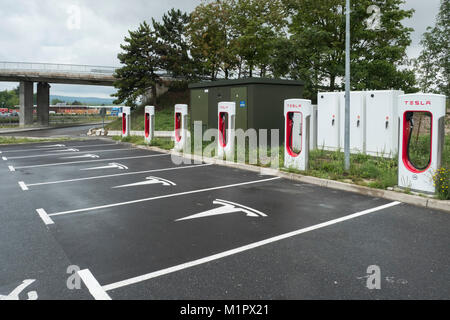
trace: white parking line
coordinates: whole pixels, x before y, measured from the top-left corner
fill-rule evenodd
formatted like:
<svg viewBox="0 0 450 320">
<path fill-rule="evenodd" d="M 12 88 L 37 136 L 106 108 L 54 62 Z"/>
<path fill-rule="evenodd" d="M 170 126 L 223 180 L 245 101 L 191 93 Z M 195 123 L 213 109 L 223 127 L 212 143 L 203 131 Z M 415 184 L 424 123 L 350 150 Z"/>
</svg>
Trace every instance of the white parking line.
<svg viewBox="0 0 450 320">
<path fill-rule="evenodd" d="M 37 212 L 43 221 L 46 225 L 54 224 L 53 220 L 49 217 L 45 210 L 41 208 L 42 209 L 36 209 Z"/>
<path fill-rule="evenodd" d="M 15 167 L 16 171 L 18 169 L 37 168 L 39 167 L 58 166 L 72 164 L 86 163 L 97 162 L 104 161 L 102 162 L 117 160 L 137 159 L 144 158 L 154 157 L 167 156 L 171 156 L 171 154 L 154 154 L 152 155 L 130 157 L 115 158 L 107 159 L 88 160 L 80 161 L 67 162 L 43 164 L 39 165 L 21 166 Z"/>
<path fill-rule="evenodd" d="M 91 294 L 94 298 L 96 300 L 111 300 L 111 298 L 105 291 L 98 282 L 92 274 L 89 269 L 85 269 L 83 270 L 77 272 L 77 273 L 88 289 Z"/>
<path fill-rule="evenodd" d="M 142 174 L 147 173 L 167 171 L 176 170 L 186 169 L 191 168 L 209 166 L 213 164 L 201 164 L 199 165 L 181 166 L 150 170 L 134 172 L 130 172 L 117 174 L 114 174 L 98 176 L 89 177 L 73 179 L 55 181 L 45 182 L 38 183 L 26 184 L 27 187 L 44 185 L 57 184 L 73 182 L 89 180 L 108 178 L 122 176 Z"/>
<path fill-rule="evenodd" d="M 51 146 L 53 147 L 49 147 L 49 149 L 30 149 L 10 150 L 6 150 L 0 151 L 0 155 L 2 153 L 24 152 L 35 152 L 39 151 L 48 150 L 51 148 L 54 148 L 52 149 L 57 150 L 62 147 L 57 147 Z M 86 145 L 72 146 L 67 146 L 68 149 L 69 148 L 77 148 L 96 147 L 106 146 L 119 145 L 116 143 L 109 143 L 107 144 Z M 67 147 L 66 146 L 62 146 L 65 147 Z"/>
<path fill-rule="evenodd" d="M 59 153 L 53 153 L 37 155 L 23 156 L 11 157 L 7 158 L 10 160 L 21 159 L 35 158 L 46 157 L 56 156 L 73 155 L 74 153 L 74 152 L 63 152 Z M 126 151 L 132 150 L 136 150 L 137 149 L 123 148 L 119 149 L 96 150 L 78 152 L 74 154 L 78 154 L 82 155 L 82 154 L 95 152 L 96 153 L 105 152 Z"/>
<path fill-rule="evenodd" d="M 90 211 L 127 205 L 161 199 L 174 197 L 192 194 L 210 191 L 229 188 L 258 183 L 281 179 L 281 177 L 273 177 L 271 178 L 263 179 L 227 185 L 221 186 L 202 189 L 193 190 L 184 192 L 170 194 L 135 200 L 104 205 L 87 208 L 72 210 L 65 211 L 49 214 L 50 217 L 70 214 Z"/>
<path fill-rule="evenodd" d="M 362 211 L 339 218 L 328 221 L 277 236 L 253 243 L 213 255 L 164 269 L 128 279 L 103 286 L 104 291 L 108 291 L 127 286 L 179 271 L 233 255 L 272 243 L 299 235 L 308 232 L 319 229 L 365 215 L 391 207 L 401 203 L 396 201 L 384 205 Z"/>
<path fill-rule="evenodd" d="M 25 191 L 29 190 L 27 186 L 23 181 L 19 181 L 18 183 L 22 190 Z"/>
</svg>

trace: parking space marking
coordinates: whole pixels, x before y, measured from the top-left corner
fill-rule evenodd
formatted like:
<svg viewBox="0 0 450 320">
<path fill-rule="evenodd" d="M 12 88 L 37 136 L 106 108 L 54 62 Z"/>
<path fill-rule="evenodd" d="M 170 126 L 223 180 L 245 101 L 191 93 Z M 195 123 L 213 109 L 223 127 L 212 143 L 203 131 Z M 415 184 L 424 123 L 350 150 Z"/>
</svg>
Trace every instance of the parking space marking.
<svg viewBox="0 0 450 320">
<path fill-rule="evenodd" d="M 8 158 L 3 156 L 2 159 L 2 160 L 7 161 L 8 159 Z"/>
<path fill-rule="evenodd" d="M 54 222 L 49 216 L 44 209 L 41 208 L 36 210 L 39 215 L 43 221 L 46 225 L 54 224 Z"/>
<path fill-rule="evenodd" d="M 28 149 L 10 150 L 6 150 L 0 151 L 0 155 L 2 153 L 24 152 L 31 152 L 42 151 L 42 149 L 38 149 L 34 148 L 35 149 Z M 107 143 L 109 144 L 104 144 L 88 145 L 70 146 L 72 148 L 77 148 L 96 147 L 106 146 L 119 145 L 116 143 Z M 48 148 L 52 148 L 56 149 L 54 151 L 58 149 L 60 147 L 56 147 L 53 146 Z M 64 145 L 60 146 L 63 147 L 67 147 Z M 43 150 L 47 150 L 49 149 L 45 149 Z"/>
<path fill-rule="evenodd" d="M 77 272 L 77 273 L 88 289 L 91 294 L 94 298 L 96 300 L 112 300 L 111 298 L 105 291 L 92 274 L 89 269 L 86 269 L 82 270 Z"/>
<path fill-rule="evenodd" d="M 45 151 L 46 152 L 54 152 L 58 153 L 65 152 L 79 152 L 79 149 L 72 148 L 68 148 L 68 149 L 59 150 L 55 150 Z"/>
<path fill-rule="evenodd" d="M 58 158 L 61 159 L 72 159 L 89 158 L 100 158 L 100 156 L 94 154 L 88 153 L 87 154 L 79 155 L 78 156 L 64 157 Z"/>
<path fill-rule="evenodd" d="M 24 159 L 35 158 L 49 157 L 56 156 L 73 155 L 75 151 L 71 151 L 71 152 L 64 153 L 66 152 L 57 153 L 53 153 L 36 155 L 23 156 L 11 157 L 7 158 L 10 160 Z M 93 152 L 98 153 L 108 152 L 123 151 L 135 150 L 136 149 L 121 148 L 119 149 L 95 150 L 78 152 L 75 154 L 81 154 Z M 68 150 L 63 150 L 66 151 Z"/>
<path fill-rule="evenodd" d="M 140 156 L 128 157 L 117 158 L 103 159 L 93 160 L 75 161 L 69 162 L 53 163 L 36 165 L 22 166 L 15 167 L 16 170 L 19 169 L 37 168 L 42 167 L 57 166 L 73 164 L 87 163 L 103 161 L 125 160 L 130 159 L 137 159 L 155 157 L 167 156 L 171 156 L 171 154 L 153 154 L 151 155 Z"/>
<path fill-rule="evenodd" d="M 27 186 L 23 181 L 19 181 L 18 183 L 22 190 L 25 191 L 29 190 Z"/>
<path fill-rule="evenodd" d="M 16 169 L 12 166 L 8 166 L 8 169 L 12 172 L 16 171 L 14 170 Z"/>
<path fill-rule="evenodd" d="M 49 145 L 41 146 L 36 146 L 36 148 L 49 148 L 62 147 L 66 147 L 66 145 L 64 144 L 57 144 L 53 145 Z"/>
<path fill-rule="evenodd" d="M 142 174 L 147 173 L 167 171 L 186 169 L 200 167 L 209 166 L 213 164 L 198 164 L 200 165 L 181 166 L 164 168 L 160 169 L 154 169 L 150 170 L 133 172 L 129 172 L 117 174 L 104 175 L 91 177 L 71 179 L 55 181 L 36 183 L 26 184 L 27 187 L 55 184 L 67 183 L 81 181 L 99 179 L 115 177 L 122 176 Z"/>
<path fill-rule="evenodd" d="M 296 236 L 301 234 L 319 229 L 342 222 L 369 214 L 378 211 L 401 204 L 397 201 L 395 201 L 390 203 L 362 211 L 342 217 L 308 227 L 300 229 L 253 243 L 223 252 L 188 262 L 143 275 L 131 278 L 103 286 L 104 291 L 109 291 L 138 283 L 162 276 L 206 263 L 253 249 L 272 243 Z"/>
<path fill-rule="evenodd" d="M 158 196 L 153 197 L 122 202 L 92 207 L 65 211 L 49 214 L 50 217 L 65 215 L 70 214 L 97 210 L 102 209 L 115 207 L 129 205 L 137 203 L 145 202 L 167 198 L 175 197 L 204 192 L 235 187 L 246 185 L 259 183 L 266 182 L 274 180 L 281 179 L 281 177 L 274 177 L 270 178 L 244 182 L 215 187 L 194 190 Z"/>
</svg>

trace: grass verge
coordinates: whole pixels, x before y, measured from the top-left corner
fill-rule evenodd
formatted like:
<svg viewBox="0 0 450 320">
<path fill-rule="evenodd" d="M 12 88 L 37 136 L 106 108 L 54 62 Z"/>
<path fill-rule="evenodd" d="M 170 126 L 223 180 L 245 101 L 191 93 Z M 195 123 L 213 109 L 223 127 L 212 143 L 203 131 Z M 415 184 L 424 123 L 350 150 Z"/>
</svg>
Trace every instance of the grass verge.
<svg viewBox="0 0 450 320">
<path fill-rule="evenodd" d="M 139 136 L 131 136 L 123 138 L 119 136 L 115 136 L 111 138 L 115 141 L 118 141 L 136 144 L 137 145 L 153 146 L 158 147 L 167 150 L 173 149 L 174 145 L 173 141 L 169 138 L 155 138 L 153 139 L 151 144 L 150 145 L 146 143 L 143 137 Z"/>
<path fill-rule="evenodd" d="M 18 144 L 31 143 L 53 142 L 67 141 L 70 140 L 78 140 L 80 139 L 66 138 L 41 138 L 11 137 L 0 137 L 0 145 Z"/>
</svg>

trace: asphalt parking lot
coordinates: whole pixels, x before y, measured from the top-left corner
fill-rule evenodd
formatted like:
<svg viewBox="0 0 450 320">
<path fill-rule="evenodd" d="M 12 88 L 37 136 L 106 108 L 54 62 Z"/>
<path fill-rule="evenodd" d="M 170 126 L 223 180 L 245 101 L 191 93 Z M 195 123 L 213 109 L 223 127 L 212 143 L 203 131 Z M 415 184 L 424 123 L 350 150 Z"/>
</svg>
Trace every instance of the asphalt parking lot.
<svg viewBox="0 0 450 320">
<path fill-rule="evenodd" d="M 392 299 L 448 299 L 450 295 L 450 214 L 376 198 L 316 186 L 221 166 L 193 163 L 175 164 L 170 155 L 131 147 L 111 141 L 88 139 L 76 141 L 0 146 L 0 249 L 0 299 L 7 297 L 23 283 L 18 298 L 61 299 Z M 378 266 L 380 271 L 380 289 L 367 288 L 368 266 Z M 70 266 L 76 266 L 78 273 L 67 272 Z M 68 283 L 76 284 L 79 279 L 82 286 L 73 288 Z"/>
</svg>

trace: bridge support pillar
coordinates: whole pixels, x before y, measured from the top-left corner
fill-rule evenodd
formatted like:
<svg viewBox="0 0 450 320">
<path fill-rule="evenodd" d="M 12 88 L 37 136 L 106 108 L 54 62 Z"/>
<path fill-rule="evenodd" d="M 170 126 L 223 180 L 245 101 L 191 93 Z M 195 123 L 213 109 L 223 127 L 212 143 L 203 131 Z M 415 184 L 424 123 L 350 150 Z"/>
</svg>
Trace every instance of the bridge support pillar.
<svg viewBox="0 0 450 320">
<path fill-rule="evenodd" d="M 49 116 L 50 94 L 50 86 L 48 83 L 44 82 L 39 82 L 37 85 L 37 116 L 38 124 L 42 126 L 48 126 L 49 124 Z"/>
<path fill-rule="evenodd" d="M 21 81 L 19 90 L 20 106 L 20 111 L 19 122 L 20 126 L 31 125 L 33 124 L 33 81 Z"/>
</svg>

